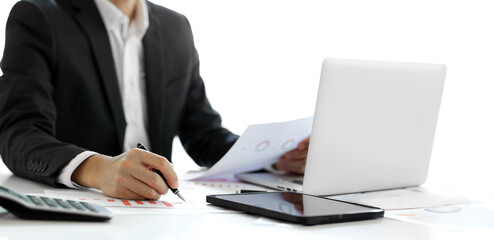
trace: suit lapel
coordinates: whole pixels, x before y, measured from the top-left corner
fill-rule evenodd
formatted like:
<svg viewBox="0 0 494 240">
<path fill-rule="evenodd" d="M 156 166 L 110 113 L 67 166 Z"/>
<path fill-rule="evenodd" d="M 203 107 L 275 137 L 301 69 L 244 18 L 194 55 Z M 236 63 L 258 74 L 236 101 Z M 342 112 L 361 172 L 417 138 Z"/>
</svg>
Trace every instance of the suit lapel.
<svg viewBox="0 0 494 240">
<path fill-rule="evenodd" d="M 116 130 L 120 147 L 122 149 L 126 125 L 122 102 L 115 69 L 111 47 L 106 29 L 96 6 L 93 1 L 76 0 L 72 0 L 73 5 L 80 10 L 80 11 L 75 14 L 76 21 L 77 20 L 86 33 L 92 47 L 93 52 L 103 84 L 111 110 L 112 115 Z"/>
<path fill-rule="evenodd" d="M 146 90 L 148 117 L 148 134 L 153 152 L 161 153 L 164 145 L 161 141 L 163 128 L 164 110 L 164 94 L 163 89 L 164 85 L 163 72 L 164 71 L 163 66 L 165 66 L 163 56 L 163 38 L 160 33 L 158 20 L 153 16 L 152 7 L 148 3 L 149 21 L 149 27 L 142 41 L 143 42 L 144 56 Z"/>
</svg>

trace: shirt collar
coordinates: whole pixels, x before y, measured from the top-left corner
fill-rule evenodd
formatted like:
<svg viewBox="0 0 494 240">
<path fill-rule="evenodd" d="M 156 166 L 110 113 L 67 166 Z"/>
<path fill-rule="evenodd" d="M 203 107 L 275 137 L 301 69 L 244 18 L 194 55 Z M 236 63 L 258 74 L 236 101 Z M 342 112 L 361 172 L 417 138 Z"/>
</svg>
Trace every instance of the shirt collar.
<svg viewBox="0 0 494 240">
<path fill-rule="evenodd" d="M 120 31 L 123 39 L 126 39 L 128 35 L 133 35 L 141 39 L 145 34 L 149 26 L 149 19 L 147 6 L 145 0 L 138 0 L 137 3 L 135 16 L 133 21 L 129 24 L 129 18 L 124 14 L 112 3 L 108 0 L 94 0 L 102 18 L 107 31 Z"/>
</svg>

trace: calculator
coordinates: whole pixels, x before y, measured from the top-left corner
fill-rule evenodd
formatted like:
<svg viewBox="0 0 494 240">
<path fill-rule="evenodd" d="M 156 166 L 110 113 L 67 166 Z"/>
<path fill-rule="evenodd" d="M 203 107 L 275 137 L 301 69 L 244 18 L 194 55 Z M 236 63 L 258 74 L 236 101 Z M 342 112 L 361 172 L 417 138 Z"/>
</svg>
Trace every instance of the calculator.
<svg viewBox="0 0 494 240">
<path fill-rule="evenodd" d="M 81 221 L 107 221 L 112 218 L 111 212 L 101 206 L 84 202 L 54 198 L 42 197 L 30 195 L 25 195 L 17 193 L 7 188 L 0 186 L 0 206 L 20 218 L 26 219 L 45 220 Z"/>
</svg>

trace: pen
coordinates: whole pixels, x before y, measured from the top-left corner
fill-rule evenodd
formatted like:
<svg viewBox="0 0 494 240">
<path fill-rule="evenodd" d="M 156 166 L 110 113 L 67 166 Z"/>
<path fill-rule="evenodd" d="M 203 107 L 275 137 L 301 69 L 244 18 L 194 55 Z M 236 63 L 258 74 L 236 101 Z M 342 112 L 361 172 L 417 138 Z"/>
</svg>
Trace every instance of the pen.
<svg viewBox="0 0 494 240">
<path fill-rule="evenodd" d="M 157 169 L 154 169 L 153 167 L 154 172 L 155 172 L 161 177 L 172 192 L 176 195 L 182 200 L 185 202 L 187 202 L 186 201 L 182 195 L 180 193 L 178 189 L 171 188 L 163 174 Z M 137 148 L 147 151 L 149 150 L 143 145 L 144 144 L 139 143 L 137 144 Z"/>
</svg>

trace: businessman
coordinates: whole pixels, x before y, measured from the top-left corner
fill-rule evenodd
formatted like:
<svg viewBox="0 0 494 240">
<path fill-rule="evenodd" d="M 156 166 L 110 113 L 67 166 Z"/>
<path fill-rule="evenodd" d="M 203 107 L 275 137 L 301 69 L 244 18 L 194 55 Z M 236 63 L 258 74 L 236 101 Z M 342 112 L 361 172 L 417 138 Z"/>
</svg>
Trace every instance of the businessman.
<svg viewBox="0 0 494 240">
<path fill-rule="evenodd" d="M 172 188 L 178 188 L 178 179 L 170 163 L 173 138 L 178 135 L 185 149 L 198 165 L 210 167 L 218 161 L 239 137 L 222 127 L 220 115 L 211 107 L 205 93 L 204 84 L 199 72 L 199 62 L 189 23 L 184 16 L 165 8 L 143 0 L 25 0 L 17 3 L 12 9 L 7 23 L 4 55 L 1 64 L 3 75 L 0 80 L 0 153 L 6 165 L 14 174 L 37 181 L 57 186 L 80 187 L 92 187 L 102 190 L 107 196 L 132 199 L 157 199 L 169 189 L 157 174 L 149 169 L 155 168 L 161 171 Z M 287 153 L 273 166 L 281 171 L 303 174 L 309 141 L 308 137 L 296 149 Z M 134 148 L 139 141 L 145 144 L 153 153 Z"/>
</svg>

